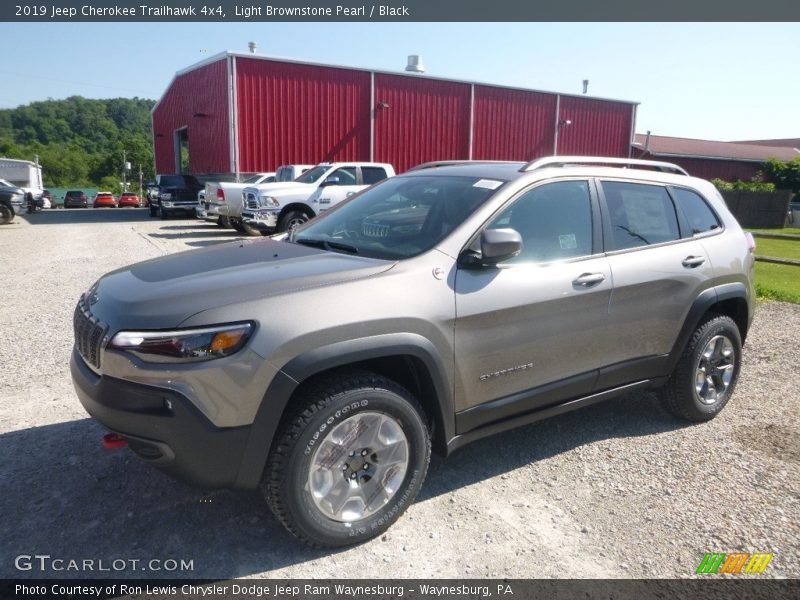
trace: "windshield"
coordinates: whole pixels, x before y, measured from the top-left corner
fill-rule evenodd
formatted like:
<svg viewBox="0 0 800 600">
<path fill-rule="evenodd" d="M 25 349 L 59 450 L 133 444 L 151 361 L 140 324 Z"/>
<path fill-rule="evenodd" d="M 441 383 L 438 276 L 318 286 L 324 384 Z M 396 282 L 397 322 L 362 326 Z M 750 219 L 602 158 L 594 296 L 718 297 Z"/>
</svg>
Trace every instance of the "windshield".
<svg viewBox="0 0 800 600">
<path fill-rule="evenodd" d="M 407 258 L 429 250 L 443 239 L 491 196 L 504 182 L 483 180 L 471 177 L 443 176 L 394 177 L 375 185 L 294 232 L 290 241 L 323 247 L 327 249 L 392 260 Z"/>
<path fill-rule="evenodd" d="M 319 179 L 331 168 L 330 165 L 319 165 L 307 171 L 298 177 L 294 180 L 295 182 L 306 183 L 315 183 Z"/>
</svg>

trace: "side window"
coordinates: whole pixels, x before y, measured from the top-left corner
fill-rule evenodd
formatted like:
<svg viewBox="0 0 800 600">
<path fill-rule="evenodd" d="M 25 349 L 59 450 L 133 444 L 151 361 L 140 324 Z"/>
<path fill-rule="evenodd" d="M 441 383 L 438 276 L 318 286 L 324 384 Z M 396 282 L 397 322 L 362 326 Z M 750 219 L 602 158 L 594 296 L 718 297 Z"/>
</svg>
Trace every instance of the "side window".
<svg viewBox="0 0 800 600">
<path fill-rule="evenodd" d="M 381 181 L 387 177 L 385 169 L 378 167 L 369 167 L 365 166 L 361 167 L 363 182 L 366 185 L 371 185 L 380 181 Z"/>
<path fill-rule="evenodd" d="M 342 167 L 333 172 L 329 177 L 338 177 L 339 181 L 338 185 L 356 185 L 357 181 L 356 171 L 356 167 Z"/>
<path fill-rule="evenodd" d="M 665 187 L 646 184 L 603 181 L 602 185 L 608 207 L 611 227 L 611 238 L 610 243 L 614 249 L 626 249 L 656 244 L 679 239 L 678 221 L 674 206 Z"/>
<path fill-rule="evenodd" d="M 700 195 L 692 191 L 682 188 L 671 188 L 674 197 L 681 210 L 688 221 L 691 228 L 691 235 L 703 233 L 720 227 L 719 221 L 706 202 Z"/>
<path fill-rule="evenodd" d="M 592 254 L 592 211 L 588 181 L 561 181 L 538 186 L 525 193 L 493 220 L 489 228 L 512 228 L 519 232 L 523 241 L 523 248 L 520 255 L 510 260 L 514 262 L 546 262 Z"/>
</svg>

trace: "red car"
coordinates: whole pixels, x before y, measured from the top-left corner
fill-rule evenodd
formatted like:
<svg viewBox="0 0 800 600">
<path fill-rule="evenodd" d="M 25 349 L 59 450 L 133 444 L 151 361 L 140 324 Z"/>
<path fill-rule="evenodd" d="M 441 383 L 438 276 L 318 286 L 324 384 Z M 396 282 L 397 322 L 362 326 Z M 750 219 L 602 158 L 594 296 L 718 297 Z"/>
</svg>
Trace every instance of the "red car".
<svg viewBox="0 0 800 600">
<path fill-rule="evenodd" d="M 128 206 L 137 208 L 141 206 L 140 199 L 138 195 L 134 193 L 130 192 L 123 192 L 119 198 L 118 207 L 124 207 Z"/>
<path fill-rule="evenodd" d="M 117 203 L 115 197 L 109 192 L 98 192 L 94 200 L 94 207 L 97 208 L 105 207 L 109 208 L 113 208 L 117 207 Z"/>
</svg>

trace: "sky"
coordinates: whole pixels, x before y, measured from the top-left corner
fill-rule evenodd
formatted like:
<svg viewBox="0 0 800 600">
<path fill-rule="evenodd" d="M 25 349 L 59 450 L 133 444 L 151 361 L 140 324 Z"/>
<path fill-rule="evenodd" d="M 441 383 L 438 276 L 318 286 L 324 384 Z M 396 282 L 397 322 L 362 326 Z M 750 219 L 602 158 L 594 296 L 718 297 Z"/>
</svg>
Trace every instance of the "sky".
<svg viewBox="0 0 800 600">
<path fill-rule="evenodd" d="M 639 102 L 636 130 L 640 133 L 731 141 L 735 140 L 800 137 L 800 23 L 243 23 L 0 23 L 0 55 L 7 57 L 0 65 L 0 109 L 42 100 L 79 95 L 90 98 L 129 97 L 160 99 L 175 72 L 225 50 L 248 52 L 248 42 L 255 41 L 260 55 L 402 72 L 409 54 L 421 55 L 427 75 L 573 94 L 582 93 L 582 80 L 589 79 L 589 96 Z"/>
</svg>

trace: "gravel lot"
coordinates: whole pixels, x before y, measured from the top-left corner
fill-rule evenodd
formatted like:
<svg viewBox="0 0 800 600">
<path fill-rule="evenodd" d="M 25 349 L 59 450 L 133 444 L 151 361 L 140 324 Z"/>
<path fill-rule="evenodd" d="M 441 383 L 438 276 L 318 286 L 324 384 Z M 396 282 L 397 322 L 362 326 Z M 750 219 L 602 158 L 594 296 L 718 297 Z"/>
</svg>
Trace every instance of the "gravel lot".
<svg viewBox="0 0 800 600">
<path fill-rule="evenodd" d="M 76 298 L 103 273 L 126 264 L 167 253 L 238 239 L 233 231 L 187 219 L 163 221 L 148 218 L 146 210 L 49 211 L 21 217 L 0 229 L 2 268 L 0 327 L 0 509 L 3 523 L 0 539 L 0 577 L 89 576 L 93 573 L 17 571 L 13 562 L 19 554 L 44 554 L 68 560 L 193 560 L 192 572 L 141 571 L 141 566 L 114 573 L 121 576 L 283 577 L 556 577 L 565 578 L 690 577 L 706 551 L 775 552 L 764 576 L 800 578 L 800 396 L 796 375 L 800 357 L 800 305 L 761 303 L 747 344 L 739 386 L 728 408 L 713 422 L 689 427 L 665 413 L 651 394 L 637 393 L 470 445 L 446 460 L 435 457 L 421 495 L 401 520 L 380 539 L 340 552 L 309 550 L 283 531 L 256 493 L 202 492 L 177 483 L 139 461 L 128 451 L 105 451 L 99 443 L 103 430 L 86 416 L 72 389 L 68 366 L 72 338 L 71 317 Z"/>
</svg>

